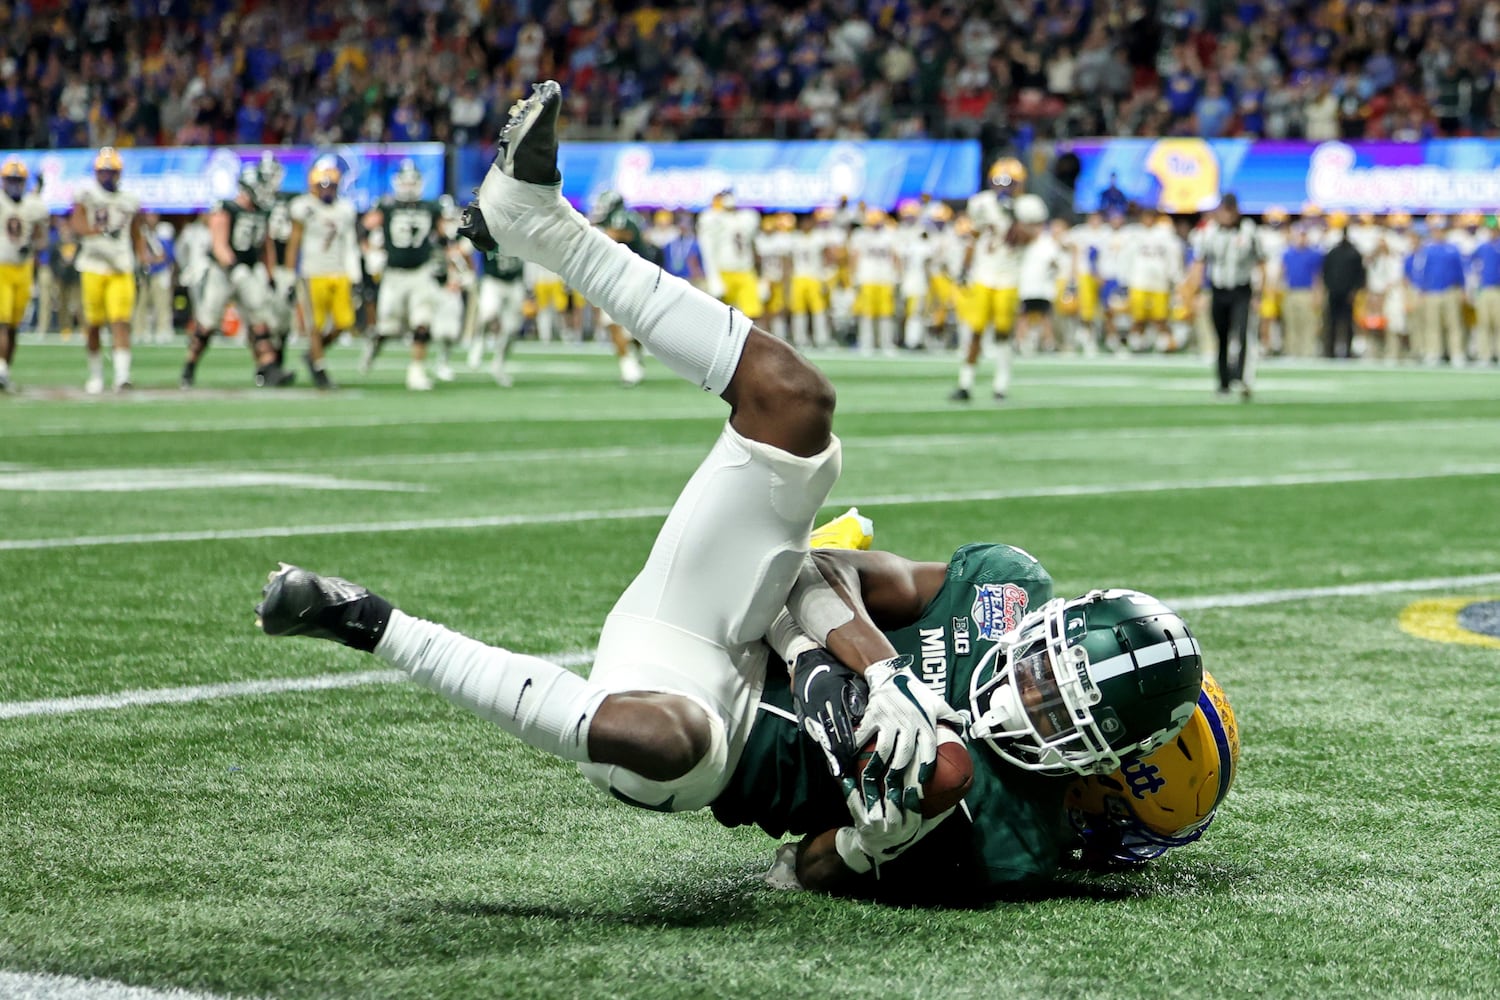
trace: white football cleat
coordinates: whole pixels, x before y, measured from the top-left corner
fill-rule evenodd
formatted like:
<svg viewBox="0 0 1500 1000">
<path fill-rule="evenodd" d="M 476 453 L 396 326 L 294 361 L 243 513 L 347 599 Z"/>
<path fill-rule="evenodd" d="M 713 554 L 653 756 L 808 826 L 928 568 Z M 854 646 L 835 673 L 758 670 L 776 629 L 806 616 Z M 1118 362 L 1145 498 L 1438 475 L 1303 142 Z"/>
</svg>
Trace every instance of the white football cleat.
<svg viewBox="0 0 1500 1000">
<path fill-rule="evenodd" d="M 104 387 L 104 382 L 102 376 L 90 376 L 85 383 L 85 392 L 90 395 L 99 395 L 103 393 Z"/>
<path fill-rule="evenodd" d="M 408 367 L 405 383 L 407 389 L 411 391 L 429 391 L 433 389 L 433 384 L 424 367 L 414 364 Z"/>
</svg>

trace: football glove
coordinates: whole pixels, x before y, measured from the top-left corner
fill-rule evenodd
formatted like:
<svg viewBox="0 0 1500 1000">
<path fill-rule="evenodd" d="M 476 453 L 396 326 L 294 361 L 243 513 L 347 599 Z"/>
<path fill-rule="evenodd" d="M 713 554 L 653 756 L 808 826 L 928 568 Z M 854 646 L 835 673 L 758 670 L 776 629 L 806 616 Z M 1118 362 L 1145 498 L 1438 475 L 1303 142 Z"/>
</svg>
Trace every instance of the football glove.
<svg viewBox="0 0 1500 1000">
<path fill-rule="evenodd" d="M 916 779 L 917 786 L 927 777 L 936 759 L 937 740 L 936 725 L 940 722 L 950 723 L 960 732 L 967 731 L 966 720 L 926 686 L 911 670 L 912 656 L 906 655 L 878 662 L 866 668 L 865 679 L 869 686 L 868 704 L 855 735 L 855 743 L 861 747 L 871 740 L 875 740 L 874 757 L 867 766 L 864 778 L 866 785 L 881 772 L 905 773 Z"/>
<path fill-rule="evenodd" d="M 854 824 L 839 829 L 835 835 L 835 847 L 844 864 L 854 872 L 862 874 L 874 870 L 878 878 L 880 865 L 891 861 L 917 843 L 951 814 L 953 807 L 930 819 L 923 819 L 920 810 L 922 791 L 919 783 L 903 781 L 892 785 L 873 807 L 869 807 L 862 788 L 854 787 L 846 799 Z"/>
<path fill-rule="evenodd" d="M 836 779 L 850 776 L 861 745 L 854 736 L 866 709 L 868 688 L 864 680 L 823 648 L 814 648 L 798 655 L 793 666 L 793 702 L 799 725 L 823 751 L 831 773 Z"/>
</svg>

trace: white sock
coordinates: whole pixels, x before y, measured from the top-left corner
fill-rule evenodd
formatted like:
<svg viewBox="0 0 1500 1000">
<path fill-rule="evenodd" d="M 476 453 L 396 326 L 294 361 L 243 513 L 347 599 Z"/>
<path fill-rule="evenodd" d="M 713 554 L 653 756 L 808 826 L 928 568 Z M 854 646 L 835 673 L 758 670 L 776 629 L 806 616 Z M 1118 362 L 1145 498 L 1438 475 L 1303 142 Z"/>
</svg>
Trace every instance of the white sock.
<svg viewBox="0 0 1500 1000">
<path fill-rule="evenodd" d="M 799 347 L 808 347 L 809 325 L 809 318 L 806 313 L 801 314 L 794 314 L 791 318 L 791 328 L 792 342 Z"/>
<path fill-rule="evenodd" d="M 9 363 L 0 358 L 0 378 L 9 374 Z"/>
<path fill-rule="evenodd" d="M 91 351 L 87 353 L 87 359 L 89 375 L 91 379 L 98 379 L 102 381 L 103 375 L 103 360 L 102 351 Z"/>
<path fill-rule="evenodd" d="M 918 313 L 914 313 L 906 318 L 904 333 L 904 346 L 909 349 L 915 349 L 921 346 L 924 340 L 923 317 Z"/>
<path fill-rule="evenodd" d="M 975 380 L 976 365 L 965 362 L 961 364 L 958 381 L 958 387 L 965 390 L 972 390 Z"/>
<path fill-rule="evenodd" d="M 524 256 L 563 277 L 569 285 L 623 326 L 668 368 L 708 392 L 723 394 L 733 376 L 752 324 L 748 318 L 677 277 L 648 262 L 594 227 L 562 198 L 559 188 L 526 184 L 504 176 L 493 167 L 485 184 L 505 199 L 503 210 L 492 203 L 486 217 L 503 227 L 506 244 L 524 252 Z"/>
<path fill-rule="evenodd" d="M 1003 394 L 1008 392 L 1011 370 L 1012 348 L 1011 341 L 1007 339 L 1000 342 L 995 353 L 995 372 L 992 389 L 996 393 Z"/>
<path fill-rule="evenodd" d="M 767 630 L 765 641 L 790 667 L 802 653 L 819 648 L 818 643 L 808 636 L 787 610 L 783 609 Z"/>
<path fill-rule="evenodd" d="M 788 325 L 785 317 L 779 315 L 774 317 L 770 321 L 770 333 L 778 339 L 786 342 L 788 338 Z"/>
<path fill-rule="evenodd" d="M 127 348 L 115 348 L 112 355 L 114 382 L 116 386 L 130 381 L 131 351 Z"/>
<path fill-rule="evenodd" d="M 857 324 L 858 332 L 858 348 L 861 353 L 867 354 L 873 352 L 875 344 L 874 317 L 860 316 Z"/>
<path fill-rule="evenodd" d="M 814 343 L 821 347 L 828 346 L 831 340 L 830 322 L 827 313 L 819 313 L 814 315 L 812 320 Z"/>
<path fill-rule="evenodd" d="M 547 344 L 553 340 L 555 317 L 552 310 L 546 309 L 539 312 L 536 318 L 537 333 L 539 341 Z"/>
<path fill-rule="evenodd" d="M 896 348 L 895 340 L 896 320 L 892 317 L 882 317 L 877 323 L 879 347 L 882 352 L 894 352 Z"/>
<path fill-rule="evenodd" d="M 415 618 L 395 610 L 374 653 L 409 674 L 412 680 L 510 733 L 532 747 L 575 762 L 588 762 L 587 734 L 595 712 L 608 693 L 570 671 L 542 659 L 489 646 L 428 621 Z"/>
</svg>

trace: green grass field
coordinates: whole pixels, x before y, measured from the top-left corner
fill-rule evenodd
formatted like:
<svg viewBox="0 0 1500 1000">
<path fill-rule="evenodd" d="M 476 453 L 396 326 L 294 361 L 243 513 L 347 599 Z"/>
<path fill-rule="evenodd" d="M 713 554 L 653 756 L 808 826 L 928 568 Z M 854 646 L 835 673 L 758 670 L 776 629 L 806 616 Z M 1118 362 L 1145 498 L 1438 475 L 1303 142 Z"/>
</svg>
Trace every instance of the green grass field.
<svg viewBox="0 0 1500 1000">
<path fill-rule="evenodd" d="M 408 609 L 500 645 L 585 662 L 605 612 L 641 562 L 667 506 L 716 435 L 724 407 L 652 364 L 639 390 L 616 388 L 612 360 L 597 351 L 522 351 L 509 392 L 474 374 L 427 395 L 405 392 L 399 356 L 362 380 L 348 351 L 333 356 L 340 393 L 252 391 L 244 348 L 215 347 L 193 395 L 166 388 L 87 400 L 81 347 L 21 345 L 18 394 L 0 404 L 0 968 L 233 995 L 281 997 L 1403 997 L 1494 996 L 1500 987 L 1500 648 L 1419 638 L 1397 624 L 1414 600 L 1500 596 L 1500 372 L 1269 367 L 1254 405 L 1216 403 L 1199 362 L 1021 360 L 1011 402 L 951 406 L 952 361 L 821 359 L 837 386 L 845 471 L 828 511 L 856 503 L 876 520 L 879 546 L 938 560 L 967 540 L 1013 541 L 1037 555 L 1065 592 L 1129 584 L 1181 604 L 1237 711 L 1245 746 L 1238 781 L 1208 836 L 1141 871 L 1060 884 L 1043 898 L 973 910 L 909 910 L 775 892 L 761 883 L 776 844 L 757 832 L 635 810 L 596 794 L 574 771 L 410 685 L 392 682 L 378 660 L 324 644 L 261 637 L 250 612 L 267 571 L 283 559 L 366 582 Z M 136 385 L 173 387 L 181 349 L 138 348 Z"/>
</svg>

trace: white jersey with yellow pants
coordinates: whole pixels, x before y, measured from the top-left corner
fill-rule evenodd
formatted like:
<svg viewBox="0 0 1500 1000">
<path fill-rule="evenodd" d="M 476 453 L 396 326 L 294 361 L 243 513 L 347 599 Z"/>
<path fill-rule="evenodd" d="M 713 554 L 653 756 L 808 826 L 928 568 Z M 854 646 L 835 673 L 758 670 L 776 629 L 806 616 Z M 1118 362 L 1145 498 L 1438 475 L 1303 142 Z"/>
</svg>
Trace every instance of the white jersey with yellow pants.
<svg viewBox="0 0 1500 1000">
<path fill-rule="evenodd" d="M 313 328 L 323 330 L 331 321 L 334 331 L 352 330 L 355 322 L 352 275 L 357 272 L 359 254 L 356 211 L 349 201 L 339 198 L 330 203 L 310 194 L 297 196 L 290 204 L 291 219 L 303 227 L 299 249 L 298 272 L 304 283 Z"/>
<path fill-rule="evenodd" d="M 132 237 L 132 226 L 139 209 L 139 200 L 133 195 L 120 191 L 109 191 L 92 181 L 82 189 L 77 198 L 91 226 L 101 231 L 82 237 L 75 263 L 80 274 L 84 322 L 89 327 L 130 322 L 135 307 L 135 252 Z"/>
<path fill-rule="evenodd" d="M 41 199 L 29 193 L 15 202 L 7 196 L 0 196 L 0 326 L 14 327 L 18 325 L 32 296 L 34 262 L 33 241 L 37 226 L 46 224 L 48 212 Z"/>
</svg>

